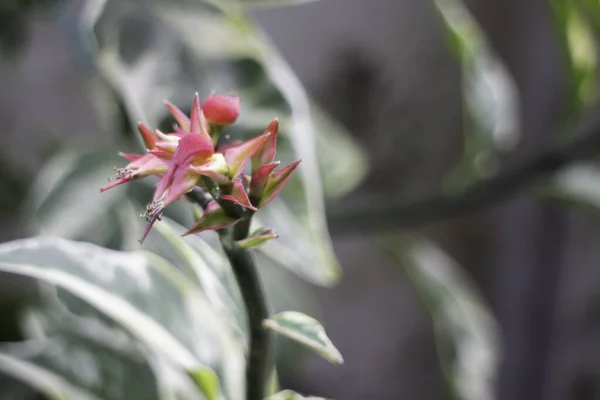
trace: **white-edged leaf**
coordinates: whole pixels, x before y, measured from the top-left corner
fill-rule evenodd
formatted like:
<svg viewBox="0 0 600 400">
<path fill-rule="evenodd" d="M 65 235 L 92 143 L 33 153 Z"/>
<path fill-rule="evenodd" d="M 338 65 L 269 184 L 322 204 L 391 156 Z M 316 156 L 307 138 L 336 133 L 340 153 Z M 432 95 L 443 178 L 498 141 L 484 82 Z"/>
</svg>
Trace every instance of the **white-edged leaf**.
<svg viewBox="0 0 600 400">
<path fill-rule="evenodd" d="M 497 367 L 499 360 L 499 335 L 498 328 L 490 310 L 478 292 L 475 286 L 457 264 L 438 248 L 425 240 L 398 234 L 387 238 L 385 242 L 386 246 L 400 261 L 411 280 L 416 286 L 427 310 L 431 316 L 435 331 L 439 357 L 442 370 L 453 394 L 458 398 L 465 400 L 492 400 Z"/>
<path fill-rule="evenodd" d="M 265 400 L 326 400 L 325 398 L 309 396 L 307 397 L 293 391 L 289 390 L 285 390 L 272 395 Z"/>
<path fill-rule="evenodd" d="M 17 380 L 27 384 L 46 396 L 52 400 L 74 399 L 89 400 L 101 400 L 80 388 L 75 387 L 61 377 L 47 370 L 27 361 L 22 360 L 0 351 L 0 373 L 10 376 Z M 3 392 L 3 396 L 11 393 Z"/>
<path fill-rule="evenodd" d="M 449 178 L 449 185 L 463 184 L 488 175 L 494 171 L 498 152 L 512 149 L 519 142 L 519 99 L 517 87 L 511 74 L 490 45 L 483 31 L 462 0 L 435 0 L 435 4 L 445 28 L 448 43 L 461 66 L 462 72 L 463 93 L 465 106 L 465 155 L 461 163 Z"/>
<path fill-rule="evenodd" d="M 215 398 L 214 388 L 218 385 L 218 376 L 226 389 L 226 395 L 234 398 L 243 392 L 244 362 L 242 344 L 236 345 L 224 323 L 195 285 L 189 281 L 173 266 L 159 257 L 149 253 L 127 253 L 111 251 L 93 245 L 52 238 L 34 238 L 0 245 L 0 270 L 31 277 L 54 285 L 85 301 L 120 325 L 143 343 L 179 367 L 184 369 L 198 382 L 203 383 L 208 398 Z"/>
<path fill-rule="evenodd" d="M 322 325 L 315 319 L 302 313 L 293 311 L 286 311 L 277 314 L 266 320 L 263 323 L 265 327 L 300 343 L 310 348 L 329 361 L 336 364 L 343 364 L 343 358 L 341 354 L 333 344 L 326 334 Z"/>
<path fill-rule="evenodd" d="M 118 229 L 113 222 L 114 218 L 106 217 L 111 214 L 111 209 L 123 198 L 124 190 L 107 191 L 106 196 L 99 196 L 99 187 L 105 184 L 113 172 L 113 168 L 121 162 L 114 152 L 92 151 L 80 149 L 77 151 L 62 151 L 57 154 L 41 169 L 32 186 L 26 202 L 26 212 L 33 229 L 44 235 L 83 239 L 101 244 L 107 244 Z"/>
<path fill-rule="evenodd" d="M 335 256 L 319 247 L 314 247 L 309 233 L 301 227 L 299 221 L 293 217 L 294 212 L 282 198 L 276 198 L 264 209 L 259 211 L 256 215 L 253 222 L 257 227 L 274 227 L 279 236 L 277 240 L 269 241 L 256 250 L 269 258 L 277 264 L 282 265 L 298 275 L 314 284 L 329 285 L 339 280 L 339 269 L 330 269 L 322 270 L 314 267 L 315 258 L 324 259 Z M 336 258 L 331 258 L 328 263 L 337 263 Z"/>
<path fill-rule="evenodd" d="M 43 297 L 44 306 L 28 310 L 24 319 L 25 331 L 30 340 L 0 346 L 0 352 L 32 365 L 62 379 L 73 386 L 78 387 L 99 399 L 114 400 L 133 398 L 143 398 L 149 400 L 201 400 L 205 398 L 185 371 L 172 365 L 159 355 L 141 344 L 125 330 L 110 321 L 82 302 L 76 303 L 77 298 L 72 296 L 68 298 L 69 308 L 63 306 L 64 296 L 57 296 L 57 291 L 46 290 L 47 295 Z M 72 313 L 70 307 L 75 307 L 82 316 Z"/>
<path fill-rule="evenodd" d="M 228 261 L 205 242 L 197 235 L 191 235 L 183 238 L 180 237 L 188 230 L 168 218 L 163 218 L 160 222 L 155 224 L 153 233 L 149 235 L 143 248 L 151 249 L 159 254 L 164 254 L 167 259 L 180 268 L 188 268 L 188 275 L 198 283 L 207 298 L 215 310 L 219 314 L 227 321 L 235 335 L 238 342 L 242 343 L 246 352 L 248 348 L 248 320 L 240 291 Z"/>
<path fill-rule="evenodd" d="M 550 180 L 543 184 L 535 188 L 535 192 L 544 198 L 567 203 L 573 205 L 582 209 L 597 217 L 600 217 L 600 165 L 592 163 L 582 163 L 572 165 L 561 170 Z"/>
</svg>

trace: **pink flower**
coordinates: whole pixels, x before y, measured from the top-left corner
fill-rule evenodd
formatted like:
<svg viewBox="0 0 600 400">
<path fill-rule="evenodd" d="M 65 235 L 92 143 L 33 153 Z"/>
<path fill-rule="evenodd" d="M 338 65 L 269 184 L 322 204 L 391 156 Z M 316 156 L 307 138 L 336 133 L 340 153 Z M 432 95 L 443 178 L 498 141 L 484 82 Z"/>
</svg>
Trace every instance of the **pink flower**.
<svg viewBox="0 0 600 400">
<path fill-rule="evenodd" d="M 149 153 L 145 155 L 130 154 L 120 153 L 121 156 L 131 161 L 126 167 L 117 169 L 116 170 L 117 179 L 100 189 L 101 192 L 109 189 L 131 180 L 145 177 L 151 175 L 159 175 L 167 172 L 167 167 L 166 162 L 154 155 Z"/>
<path fill-rule="evenodd" d="M 146 154 L 119 154 L 130 161 L 128 165 L 117 170 L 117 179 L 99 190 L 104 191 L 126 182 L 151 175 L 158 175 L 161 179 L 144 215 L 148 224 L 140 243 L 145 239 L 154 223 L 160 219 L 165 208 L 198 186 L 209 190 L 214 198 L 201 219 L 187 233 L 194 233 L 209 229 L 221 229 L 237 222 L 244 214 L 253 212 L 272 201 L 289 179 L 299 161 L 275 171 L 280 162 L 274 162 L 279 124 L 276 119 L 269 125 L 263 134 L 248 141 L 228 144 L 215 151 L 210 129 L 215 128 L 215 141 L 221 131 L 214 125 L 229 125 L 237 119 L 240 109 L 240 99 L 235 96 L 210 96 L 202 107 L 196 93 L 189 117 L 173 104 L 165 100 L 167 107 L 177 122 L 172 133 L 164 133 L 158 130 L 152 131 L 142 123 L 138 123 L 138 129 L 147 150 Z M 249 160 L 252 161 L 252 178 L 242 174 Z M 231 212 L 231 206 L 239 207 L 240 212 Z M 273 234 L 259 236 L 273 238 Z M 225 210 L 237 215 L 229 215 Z"/>
<path fill-rule="evenodd" d="M 118 154 L 131 162 L 123 168 L 116 169 L 117 179 L 99 190 L 102 192 L 126 182 L 151 175 L 159 175 L 167 172 L 167 165 L 164 160 L 154 154 L 148 153 L 144 155 L 121 153 Z M 158 140 L 151 131 L 144 125 L 140 123 L 138 126 L 138 130 L 148 150 L 154 149 Z"/>
<path fill-rule="evenodd" d="M 211 140 L 200 134 L 192 132 L 178 140 L 177 147 L 166 173 L 159 182 L 152 201 L 146 208 L 144 216 L 149 223 L 140 243 L 144 240 L 156 220 L 160 220 L 163 209 L 193 189 L 202 175 L 210 176 L 215 174 L 223 175 L 229 171 L 222 155 L 214 153 L 214 149 Z"/>
<path fill-rule="evenodd" d="M 252 174 L 249 186 L 249 196 L 253 205 L 257 207 L 263 207 L 273 200 L 280 192 L 291 177 L 293 173 L 302 160 L 300 160 L 284 167 L 277 171 L 274 170 L 279 166 L 280 162 L 273 162 L 276 155 L 276 143 L 279 126 L 278 120 L 274 119 L 268 126 L 263 136 L 268 135 L 268 139 L 264 141 L 262 146 L 255 151 L 252 157 Z"/>
</svg>

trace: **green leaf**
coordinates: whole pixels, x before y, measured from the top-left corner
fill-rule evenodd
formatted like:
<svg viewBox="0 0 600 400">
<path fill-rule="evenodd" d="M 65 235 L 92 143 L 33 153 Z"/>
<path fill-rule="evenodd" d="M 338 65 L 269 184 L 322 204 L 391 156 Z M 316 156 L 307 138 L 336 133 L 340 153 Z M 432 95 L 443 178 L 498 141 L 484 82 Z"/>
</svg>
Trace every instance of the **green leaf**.
<svg viewBox="0 0 600 400">
<path fill-rule="evenodd" d="M 597 39 L 600 34 L 600 22 L 597 18 L 600 8 L 598 2 L 592 1 L 553 0 L 549 2 L 556 22 L 558 38 L 561 46 L 564 63 L 569 83 L 569 90 L 567 118 L 576 118 L 585 107 L 589 105 L 597 96 L 597 82 L 598 64 Z"/>
<path fill-rule="evenodd" d="M 267 400 L 325 400 L 324 398 L 318 397 L 314 397 L 312 396 L 306 397 L 295 392 L 290 390 L 285 390 L 278 393 L 267 398 Z"/>
<path fill-rule="evenodd" d="M 0 386 L 3 391 L 4 400 L 11 400 L 34 399 L 37 394 L 39 397 L 39 391 L 37 390 L 31 385 L 25 383 L 17 377 L 12 376 L 19 374 L 24 375 L 23 379 L 32 376 L 24 371 L 16 371 L 12 368 L 5 373 L 3 371 L 6 367 L 0 367 Z M 46 390 L 45 394 L 49 400 L 54 400 L 48 392 L 51 390 Z"/>
<path fill-rule="evenodd" d="M 292 213 L 294 232 L 309 240 L 312 251 L 302 253 L 303 267 L 289 266 L 296 272 L 316 283 L 331 284 L 337 280 L 340 272 L 327 231 L 324 209 L 321 175 L 334 174 L 344 192 L 349 190 L 364 174 L 364 162 L 356 155 L 360 153 L 348 140 L 340 139 L 342 128 L 336 127 L 335 134 L 316 126 L 310 112 L 309 101 L 297 78 L 251 22 L 236 11 L 219 9 L 200 2 L 172 1 L 155 1 L 141 6 L 137 1 L 108 1 L 94 4 L 88 9 L 85 20 L 96 41 L 96 62 L 99 70 L 120 98 L 131 121 L 141 120 L 151 126 L 170 124 L 167 112 L 159 99 L 168 98 L 183 109 L 187 109 L 195 91 L 207 94 L 214 89 L 220 92 L 236 91 L 242 100 L 242 113 L 237 124 L 228 129 L 232 137 L 245 139 L 259 135 L 274 117 L 279 117 L 281 123 L 277 158 L 285 165 L 302 158 L 303 163 L 282 194 Z M 357 159 L 356 170 L 330 167 L 349 162 L 343 158 Z M 330 151 L 337 143 L 343 143 L 346 148 L 356 150 L 347 154 Z M 316 145 L 321 148 L 323 157 L 329 157 L 326 163 L 318 163 Z M 279 220 L 272 227 L 278 231 L 289 222 Z M 304 249 L 290 247 L 299 256 Z"/>
<path fill-rule="evenodd" d="M 99 398 L 107 400 L 116 400 L 133 398 L 156 399 L 200 400 L 205 398 L 194 384 L 185 371 L 175 367 L 163 357 L 142 345 L 126 330 L 81 300 L 59 289 L 54 291 L 49 287 L 44 287 L 42 302 L 43 306 L 33 308 L 24 314 L 24 330 L 30 340 L 13 344 L 7 344 L 0 347 L 0 353 L 10 355 L 44 370 Z"/>
<path fill-rule="evenodd" d="M 32 185 L 26 205 L 32 227 L 40 233 L 45 235 L 72 238 L 95 242 L 107 246 L 120 230 L 113 209 L 123 197 L 123 190 L 108 191 L 106 196 L 99 196 L 99 185 L 104 185 L 111 174 L 114 166 L 119 165 L 120 161 L 116 154 L 96 150 L 92 151 L 81 151 L 78 155 L 76 151 L 64 151 L 59 153 L 46 164 Z M 107 214 L 113 218 L 106 218 Z"/>
<path fill-rule="evenodd" d="M 260 228 L 252 233 L 248 238 L 241 240 L 236 241 L 237 245 L 244 248 L 249 248 L 259 246 L 264 243 L 271 240 L 278 238 L 278 235 L 272 229 L 268 228 Z"/>
<path fill-rule="evenodd" d="M 323 327 L 318 321 L 313 318 L 301 313 L 293 311 L 288 311 L 277 314 L 263 322 L 265 327 L 296 341 L 310 348 L 329 361 L 336 364 L 343 364 L 343 357 L 327 336 Z"/>
<path fill-rule="evenodd" d="M 276 198 L 266 207 L 255 215 L 253 222 L 257 227 L 274 227 L 279 236 L 277 240 L 268 242 L 256 249 L 277 264 L 282 265 L 312 283 L 319 284 L 330 284 L 337 281 L 339 274 L 337 269 L 328 269 L 324 271 L 314 266 L 315 258 L 322 259 L 332 258 L 327 262 L 331 265 L 337 262 L 333 254 L 323 247 L 314 247 L 314 242 L 307 231 L 303 229 L 299 222 L 294 216 L 294 212 L 290 206 L 284 199 Z"/>
<path fill-rule="evenodd" d="M 498 328 L 488 307 L 469 278 L 453 260 L 435 246 L 424 240 L 402 234 L 398 234 L 385 239 L 384 245 L 398 258 L 410 279 L 417 288 L 424 305 L 431 316 L 435 331 L 438 354 L 443 372 L 454 397 L 467 400 L 493 399 L 494 383 L 499 357 L 499 335 Z"/>
<path fill-rule="evenodd" d="M 52 400 L 80 399 L 85 400 L 100 400 L 100 399 L 72 385 L 61 377 L 54 374 L 50 371 L 41 368 L 34 364 L 0 352 L 0 372 L 28 384 L 47 397 Z M 3 386 L 3 396 L 7 396 L 11 394 L 10 386 L 7 388 Z"/>
<path fill-rule="evenodd" d="M 34 228 L 44 234 L 79 240 L 90 240 L 96 243 L 122 249 L 146 249 L 165 258 L 200 286 L 211 304 L 221 315 L 236 319 L 235 330 L 240 337 L 247 336 L 242 327 L 247 324 L 243 303 L 227 260 L 196 235 L 184 238 L 180 237 L 187 229 L 168 217 L 163 217 L 163 222 L 157 223 L 141 248 L 138 242 L 145 228 L 145 221 L 137 216 L 144 208 L 134 202 L 139 199 L 152 196 L 152 180 L 131 183 L 100 194 L 98 188 L 106 179 L 112 168 L 108 168 L 110 157 L 98 152 L 80 150 L 78 155 L 73 152 L 61 152 L 52 160 L 33 186 L 29 208 L 33 210 L 31 221 Z M 187 218 L 179 217 L 192 225 L 188 206 L 182 202 L 168 208 L 166 214 L 178 216 L 187 212 Z M 76 197 L 80 202 L 67 201 L 65 194 L 79 193 Z"/>
<path fill-rule="evenodd" d="M 31 194 L 32 226 L 47 234 L 54 234 L 77 240 L 91 240 L 99 244 L 119 249 L 141 249 L 138 240 L 144 231 L 145 223 L 138 215 L 144 208 L 135 202 L 152 196 L 152 179 L 128 184 L 100 194 L 97 188 L 106 182 L 106 176 L 112 172 L 111 157 L 96 151 L 60 152 L 39 177 Z M 238 288 L 227 260 L 207 244 L 197 235 L 181 238 L 186 229 L 171 219 L 164 217 L 162 222 L 156 224 L 141 248 L 149 250 L 167 259 L 200 289 L 210 304 L 227 326 L 228 332 L 223 338 L 231 336 L 235 343 L 228 347 L 232 355 L 238 349 L 247 350 L 247 318 Z M 179 202 L 168 208 L 166 215 L 176 216 L 188 226 L 192 223 L 189 205 Z M 65 193 L 77 193 L 78 203 L 73 203 Z M 233 359 L 239 361 L 240 356 L 234 355 Z"/>
<path fill-rule="evenodd" d="M 249 335 L 248 326 L 248 320 L 241 294 L 234 275 L 227 259 L 205 242 L 197 235 L 191 235 L 184 238 L 180 237 L 187 231 L 184 227 L 167 218 L 163 218 L 160 222 L 155 225 L 143 247 L 162 255 L 179 268 L 191 279 L 198 284 L 216 312 L 227 322 L 237 341 L 242 343 L 247 352 Z"/>
<path fill-rule="evenodd" d="M 25 326 L 29 326 L 30 341 L 1 346 L 0 353 L 31 366 L 44 374 L 55 377 L 53 387 L 58 382 L 65 381 L 90 397 L 106 400 L 132 398 L 157 399 L 169 398 L 199 400 L 204 398 L 193 384 L 185 372 L 172 367 L 164 359 L 141 346 L 126 331 L 95 314 L 93 310 L 82 303 L 77 305 L 78 312 L 85 309 L 83 316 L 78 316 L 62 305 L 55 293 L 53 298 L 45 295 L 43 308 L 31 310 L 27 314 Z M 44 383 L 43 376 L 29 376 L 24 370 L 25 376 L 15 375 L 15 377 L 33 385 Z M 71 309 L 76 303 L 72 297 L 69 303 Z M 66 398 L 81 398 L 69 394 Z"/>
<path fill-rule="evenodd" d="M 56 286 L 88 304 L 121 327 L 150 349 L 193 376 L 198 381 L 205 382 L 205 395 L 210 399 L 215 398 L 215 393 L 211 392 L 220 378 L 223 389 L 230 398 L 238 398 L 243 387 L 244 373 L 243 345 L 233 339 L 229 329 L 195 285 L 173 266 L 159 257 L 149 253 L 121 253 L 100 248 L 93 245 L 50 238 L 36 238 L 0 245 L 0 270 L 30 277 Z"/>
</svg>

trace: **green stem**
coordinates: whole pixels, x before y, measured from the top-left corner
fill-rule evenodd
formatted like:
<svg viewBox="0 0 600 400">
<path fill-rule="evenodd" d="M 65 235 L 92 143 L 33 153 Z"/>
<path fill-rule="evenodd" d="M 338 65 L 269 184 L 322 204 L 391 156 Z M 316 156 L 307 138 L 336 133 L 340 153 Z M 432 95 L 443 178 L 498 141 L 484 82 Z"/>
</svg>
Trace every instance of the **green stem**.
<svg viewBox="0 0 600 400">
<path fill-rule="evenodd" d="M 273 363 L 271 355 L 271 336 L 268 330 L 264 329 L 263 322 L 269 315 L 267 304 L 263 289 L 253 256 L 249 250 L 236 246 L 224 246 L 225 250 L 240 289 L 248 313 L 250 333 L 250 345 L 246 370 L 246 400 L 262 400 L 265 395 L 264 391 Z"/>
<path fill-rule="evenodd" d="M 233 240 L 237 241 L 244 239 L 248 237 L 250 233 L 250 229 L 251 219 L 254 213 L 250 210 L 247 210 L 244 218 L 233 226 L 233 230 L 232 234 Z"/>
<path fill-rule="evenodd" d="M 248 238 L 253 212 L 249 211 L 244 213 L 242 220 L 229 229 L 218 230 L 221 243 L 231 265 L 243 298 L 246 307 L 249 320 L 250 336 L 250 346 L 246 370 L 246 400 L 260 400 L 264 398 L 266 384 L 273 366 L 273 359 L 271 355 L 271 335 L 269 331 L 263 328 L 263 321 L 269 317 L 268 305 L 252 253 L 247 249 L 242 248 L 236 245 L 235 241 Z M 202 193 L 192 192 L 188 194 L 188 198 L 206 208 L 209 200 Z M 231 209 L 224 207 L 227 212 L 238 213 L 235 204 L 231 203 Z"/>
</svg>

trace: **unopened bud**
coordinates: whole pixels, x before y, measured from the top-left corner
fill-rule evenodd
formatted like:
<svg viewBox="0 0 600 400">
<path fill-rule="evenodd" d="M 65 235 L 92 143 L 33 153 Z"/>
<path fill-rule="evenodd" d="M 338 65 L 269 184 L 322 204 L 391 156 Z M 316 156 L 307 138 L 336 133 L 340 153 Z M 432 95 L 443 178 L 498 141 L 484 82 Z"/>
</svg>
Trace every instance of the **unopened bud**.
<svg viewBox="0 0 600 400">
<path fill-rule="evenodd" d="M 206 100 L 203 105 L 202 108 L 204 115 L 209 122 L 216 125 L 229 125 L 234 123 L 237 119 L 240 113 L 240 99 L 236 96 L 223 96 L 213 95 Z"/>
</svg>

